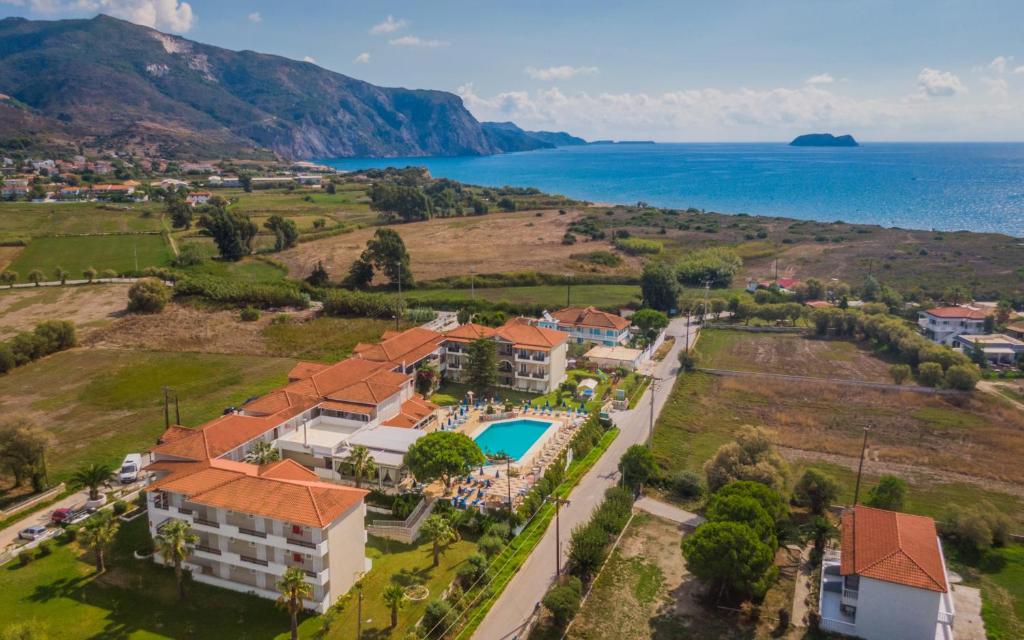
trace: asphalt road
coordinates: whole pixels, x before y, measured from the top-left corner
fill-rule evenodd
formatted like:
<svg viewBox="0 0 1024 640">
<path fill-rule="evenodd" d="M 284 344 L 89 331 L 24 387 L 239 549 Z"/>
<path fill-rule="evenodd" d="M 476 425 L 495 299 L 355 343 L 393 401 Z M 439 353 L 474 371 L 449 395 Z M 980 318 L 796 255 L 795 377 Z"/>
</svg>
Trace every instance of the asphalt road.
<svg viewBox="0 0 1024 640">
<path fill-rule="evenodd" d="M 613 412 L 612 417 L 621 432 L 606 452 L 582 479 L 570 496 L 570 505 L 562 507 L 560 515 L 561 543 L 560 552 L 564 569 L 567 558 L 569 536 L 572 529 L 586 522 L 595 508 L 600 503 L 607 488 L 617 483 L 619 476 L 617 468 L 619 459 L 628 447 L 647 440 L 650 428 L 652 389 L 655 395 L 654 416 L 655 421 L 671 391 L 678 368 L 678 353 L 685 344 L 686 323 L 684 319 L 672 320 L 667 334 L 677 338 L 670 352 L 655 368 L 656 378 L 663 379 L 650 386 L 634 409 Z M 525 637 L 525 630 L 535 612 L 538 603 L 555 578 L 556 527 L 553 521 L 533 552 L 499 597 L 473 636 L 474 640 L 508 640 Z M 697 323 L 690 323 L 690 345 L 696 340 Z"/>
</svg>

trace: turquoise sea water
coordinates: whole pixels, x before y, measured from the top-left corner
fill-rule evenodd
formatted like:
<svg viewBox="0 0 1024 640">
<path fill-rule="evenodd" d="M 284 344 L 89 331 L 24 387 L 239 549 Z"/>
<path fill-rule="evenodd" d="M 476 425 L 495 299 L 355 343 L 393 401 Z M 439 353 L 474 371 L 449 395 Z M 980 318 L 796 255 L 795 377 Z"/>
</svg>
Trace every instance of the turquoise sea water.
<svg viewBox="0 0 1024 640">
<path fill-rule="evenodd" d="M 503 453 L 510 455 L 514 460 L 519 460 L 552 424 L 551 422 L 526 419 L 517 419 L 496 423 L 490 425 L 474 439 L 483 452 L 488 455 Z"/>
<path fill-rule="evenodd" d="M 340 169 L 416 165 L 428 167 L 433 175 L 486 186 L 533 186 L 545 191 L 597 202 L 631 204 L 642 201 L 661 207 L 693 207 L 722 212 L 773 215 L 824 221 L 840 220 L 921 229 L 992 231 L 1024 237 L 1024 143 L 868 143 L 856 148 L 799 148 L 780 143 L 723 143 L 711 144 L 595 145 L 480 157 L 380 158 L 369 159 L 345 158 L 322 161 Z"/>
</svg>

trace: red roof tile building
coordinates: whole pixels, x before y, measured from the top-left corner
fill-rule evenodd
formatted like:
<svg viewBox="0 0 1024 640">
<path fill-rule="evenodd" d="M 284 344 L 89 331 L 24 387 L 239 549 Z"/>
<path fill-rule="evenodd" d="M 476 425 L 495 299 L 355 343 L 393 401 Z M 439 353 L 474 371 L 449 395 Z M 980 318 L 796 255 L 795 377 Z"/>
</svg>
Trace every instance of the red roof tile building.
<svg viewBox="0 0 1024 640">
<path fill-rule="evenodd" d="M 541 327 L 556 330 L 569 334 L 572 340 L 577 343 L 593 343 L 605 346 L 614 346 L 628 343 L 630 336 L 630 322 L 618 315 L 600 310 L 593 307 L 568 307 L 554 312 L 545 312 L 536 324 Z"/>
</svg>

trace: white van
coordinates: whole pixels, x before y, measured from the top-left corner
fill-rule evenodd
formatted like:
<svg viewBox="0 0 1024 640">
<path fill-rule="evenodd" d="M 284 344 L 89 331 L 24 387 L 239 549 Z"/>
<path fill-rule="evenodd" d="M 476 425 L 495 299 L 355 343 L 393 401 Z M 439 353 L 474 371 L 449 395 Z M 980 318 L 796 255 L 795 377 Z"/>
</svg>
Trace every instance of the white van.
<svg viewBox="0 0 1024 640">
<path fill-rule="evenodd" d="M 128 484 L 136 481 L 141 470 L 142 462 L 142 455 L 137 453 L 127 454 L 123 461 L 119 471 L 119 479 L 122 484 Z"/>
</svg>

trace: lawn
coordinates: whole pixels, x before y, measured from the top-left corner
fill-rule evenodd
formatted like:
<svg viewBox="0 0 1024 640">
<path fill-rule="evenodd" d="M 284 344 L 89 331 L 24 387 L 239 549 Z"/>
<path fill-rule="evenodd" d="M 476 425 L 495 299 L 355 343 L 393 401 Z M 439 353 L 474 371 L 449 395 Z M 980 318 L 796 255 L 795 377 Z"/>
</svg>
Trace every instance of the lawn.
<svg viewBox="0 0 1024 640">
<path fill-rule="evenodd" d="M 531 286 L 491 288 L 476 288 L 474 293 L 469 289 L 422 289 L 410 291 L 406 296 L 410 303 L 424 306 L 449 301 L 462 302 L 475 298 L 492 302 L 507 302 L 513 304 L 525 304 L 540 305 L 555 309 L 566 307 L 567 297 L 567 287 L 560 285 Z M 572 305 L 591 305 L 599 307 L 620 307 L 639 300 L 640 294 L 640 286 L 632 285 L 604 284 L 573 285 L 569 298 Z"/>
<path fill-rule="evenodd" d="M 218 195 L 237 200 L 233 207 L 237 211 L 250 215 L 262 225 L 262 220 L 274 214 L 294 218 L 301 232 L 312 231 L 312 220 L 318 217 L 325 217 L 328 227 L 341 223 L 358 224 L 371 224 L 377 221 L 378 215 L 370 210 L 366 189 L 364 185 L 339 185 L 335 194 L 309 189 L 296 189 L 291 191 L 284 189 L 261 189 L 248 193 L 238 189 L 219 190 Z"/>
<path fill-rule="evenodd" d="M 78 349 L 53 355 L 0 376 L 0 410 L 6 415 L 26 414 L 54 438 L 48 461 L 51 481 L 64 480 L 78 465 L 95 462 L 115 464 L 128 452 L 145 450 L 163 430 L 163 387 L 168 386 L 178 392 L 182 424 L 194 426 L 220 415 L 225 407 L 239 404 L 247 398 L 267 391 L 286 382 L 286 374 L 294 362 L 290 359 L 233 355 L 93 349 Z"/>
<path fill-rule="evenodd" d="M 879 357 L 875 353 L 854 341 L 821 339 L 801 334 L 777 333 L 758 333 L 739 330 L 708 329 L 701 333 L 699 350 L 702 356 L 701 365 L 710 368 L 812 376 L 892 383 L 888 370 L 891 363 Z"/>
<path fill-rule="evenodd" d="M 477 551 L 475 542 L 464 539 L 450 545 L 441 558 L 439 568 L 432 567 L 432 543 L 425 542 L 409 545 L 370 536 L 366 550 L 373 562 L 373 568 L 363 579 L 363 633 L 365 638 L 400 640 L 406 637 L 422 616 L 429 601 L 440 596 L 452 583 L 457 569 L 469 555 Z M 393 582 L 404 586 L 425 585 L 429 591 L 429 598 L 419 602 L 405 601 L 405 605 L 400 611 L 396 628 L 390 629 L 390 611 L 381 599 L 385 588 Z M 357 602 L 353 591 L 349 593 L 340 615 L 333 620 L 325 637 L 339 640 L 355 638 Z M 303 633 L 318 629 L 323 619 L 312 619 L 303 625 Z"/>
<path fill-rule="evenodd" d="M 354 347 L 358 343 L 378 342 L 385 331 L 395 329 L 394 321 L 369 318 L 342 318 L 320 317 L 304 322 L 292 322 L 281 324 L 270 323 L 263 331 L 263 336 L 267 339 L 269 352 L 302 359 L 333 363 L 350 356 Z M 401 322 L 400 329 L 406 329 L 412 325 L 407 322 Z"/>
<path fill-rule="evenodd" d="M 17 561 L 0 568 L 0 611 L 4 611 L 2 625 L 23 621 L 33 621 L 44 627 L 50 638 L 113 638 L 136 639 L 169 638 L 246 638 L 250 640 L 267 640 L 287 637 L 288 617 L 269 600 L 197 583 L 189 583 L 187 600 L 178 600 L 172 570 L 160 567 L 149 560 L 135 560 L 132 555 L 134 549 L 142 548 L 148 536 L 147 518 L 143 517 L 123 524 L 116 541 L 108 553 L 108 572 L 97 577 L 94 571 L 93 556 L 74 543 L 57 545 L 50 556 L 37 559 L 22 568 Z M 314 620 L 310 619 L 303 624 L 304 637 L 311 637 Z"/>
<path fill-rule="evenodd" d="M 911 487 L 907 509 L 940 518 L 948 506 L 974 504 L 985 498 L 1024 526 L 1024 502 L 1006 492 L 1018 467 L 1021 415 L 986 397 L 972 397 L 960 408 L 947 400 L 908 392 L 894 392 L 816 384 L 720 378 L 695 372 L 680 377 L 657 423 L 653 441 L 655 456 L 666 469 L 699 471 L 719 446 L 731 440 L 736 429 L 745 424 L 771 427 L 785 455 L 794 462 L 790 480 L 795 481 L 804 466 L 820 467 L 836 477 L 844 489 L 839 502 L 851 503 L 856 466 L 864 426 L 873 425 L 865 477 L 869 487 L 881 473 L 893 472 L 907 477 Z"/>
<path fill-rule="evenodd" d="M 27 282 L 29 272 L 39 268 L 44 274 L 46 280 L 53 280 L 55 268 L 60 267 L 69 273 L 71 279 L 80 279 L 84 270 L 90 266 L 100 271 L 107 269 L 123 272 L 154 266 L 166 266 L 172 258 L 171 250 L 161 235 L 151 234 L 145 235 L 80 236 L 76 237 L 42 237 L 33 239 L 13 260 L 8 268 L 18 273 L 21 282 Z"/>
<path fill-rule="evenodd" d="M 48 203 L 2 202 L 0 206 L 0 240 L 7 238 L 24 238 L 48 235 L 71 235 L 105 233 L 119 233 L 161 230 L 164 205 L 160 203 L 111 203 L 89 202 Z"/>
</svg>

